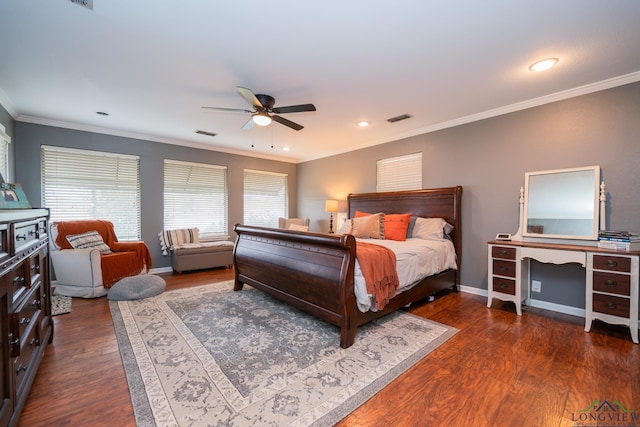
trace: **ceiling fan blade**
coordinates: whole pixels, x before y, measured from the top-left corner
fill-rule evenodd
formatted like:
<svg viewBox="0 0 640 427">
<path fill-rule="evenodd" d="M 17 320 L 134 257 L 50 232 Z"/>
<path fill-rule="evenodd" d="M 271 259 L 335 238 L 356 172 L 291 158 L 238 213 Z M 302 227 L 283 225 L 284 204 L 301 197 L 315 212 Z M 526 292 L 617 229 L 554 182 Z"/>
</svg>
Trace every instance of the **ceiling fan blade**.
<svg viewBox="0 0 640 427">
<path fill-rule="evenodd" d="M 253 122 L 252 116 L 241 128 L 241 130 L 248 130 L 252 129 L 254 125 L 254 120 Z"/>
<path fill-rule="evenodd" d="M 219 107 L 212 107 L 204 106 L 200 108 L 207 109 L 208 109 L 220 111 L 237 112 L 252 113 L 252 111 L 244 109 L 227 108 Z"/>
<path fill-rule="evenodd" d="M 299 112 L 316 111 L 315 105 L 311 104 L 302 104 L 300 105 L 296 105 L 288 106 L 273 108 L 272 111 L 277 114 L 288 113 Z"/>
<path fill-rule="evenodd" d="M 275 121 L 279 123 L 289 127 L 297 131 L 303 129 L 303 126 L 277 115 L 272 115 L 271 118 Z"/>
<path fill-rule="evenodd" d="M 237 89 L 238 93 L 250 104 L 257 109 L 260 110 L 264 109 L 264 106 L 262 104 L 255 95 L 250 89 L 238 86 Z"/>
</svg>

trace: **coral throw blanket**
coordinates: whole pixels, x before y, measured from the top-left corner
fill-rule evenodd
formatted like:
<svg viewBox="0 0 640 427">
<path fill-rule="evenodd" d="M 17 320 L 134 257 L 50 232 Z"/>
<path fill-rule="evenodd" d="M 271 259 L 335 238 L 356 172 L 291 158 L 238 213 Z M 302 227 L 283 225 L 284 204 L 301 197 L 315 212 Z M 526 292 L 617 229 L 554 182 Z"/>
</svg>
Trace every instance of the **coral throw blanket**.
<svg viewBox="0 0 640 427">
<path fill-rule="evenodd" d="M 358 242 L 356 248 L 356 256 L 366 284 L 367 293 L 374 296 L 373 306 L 378 310 L 384 309 L 390 298 L 395 296 L 399 283 L 396 267 L 396 257 L 393 251 L 385 247 L 374 244 Z"/>
<path fill-rule="evenodd" d="M 96 230 L 100 235 L 113 252 L 101 255 L 101 264 L 104 288 L 109 288 L 122 278 L 141 273 L 151 268 L 152 264 L 151 256 L 148 248 L 144 242 L 118 242 L 112 222 L 104 220 L 80 220 L 76 221 L 56 222 L 58 233 L 55 244 L 62 249 L 73 249 L 65 236 Z"/>
</svg>

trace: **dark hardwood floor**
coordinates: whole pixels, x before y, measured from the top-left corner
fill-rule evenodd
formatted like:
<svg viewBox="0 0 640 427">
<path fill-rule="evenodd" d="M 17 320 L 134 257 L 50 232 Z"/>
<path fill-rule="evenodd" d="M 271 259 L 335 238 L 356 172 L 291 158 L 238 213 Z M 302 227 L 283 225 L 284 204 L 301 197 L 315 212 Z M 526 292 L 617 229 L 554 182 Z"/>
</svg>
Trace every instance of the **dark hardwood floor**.
<svg viewBox="0 0 640 427">
<path fill-rule="evenodd" d="M 434 302 L 414 305 L 409 312 L 461 329 L 457 334 L 340 422 L 339 426 L 566 426 L 578 425 L 576 412 L 587 407 L 595 400 L 612 402 L 616 400 L 627 408 L 640 412 L 640 346 L 632 343 L 628 329 L 596 322 L 591 333 L 584 333 L 583 319 L 534 309 L 516 317 L 513 304 L 496 302 L 488 310 L 485 298 L 463 293 L 448 293 L 437 298 Z M 92 299 L 73 298 L 72 313 L 55 317 L 55 339 L 47 349 L 20 421 L 20 426 L 134 426 L 135 422 L 127 384 L 106 298 Z M 159 274 L 167 280 L 168 290 L 232 279 L 232 269 L 218 269 L 202 272 L 181 274 Z"/>
</svg>

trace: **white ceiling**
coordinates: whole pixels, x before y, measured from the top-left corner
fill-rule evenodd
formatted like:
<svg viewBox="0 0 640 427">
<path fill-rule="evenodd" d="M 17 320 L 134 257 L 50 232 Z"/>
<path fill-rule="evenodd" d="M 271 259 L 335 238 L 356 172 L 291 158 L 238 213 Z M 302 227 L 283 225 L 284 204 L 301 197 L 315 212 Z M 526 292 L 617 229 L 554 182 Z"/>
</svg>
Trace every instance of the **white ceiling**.
<svg viewBox="0 0 640 427">
<path fill-rule="evenodd" d="M 324 157 L 589 92 L 640 80 L 640 1 L 634 0 L 439 0 L 340 0 L 307 1 L 285 0 L 174 1 L 158 0 L 93 0 L 93 11 L 66 0 L 1 0 L 0 5 L 0 103 L 18 120 L 296 162 Z M 249 114 L 205 111 L 200 106 L 249 108 L 235 90 L 238 85 L 275 97 L 277 106 L 314 103 L 318 111 L 282 115 L 306 127 L 298 133 L 280 124 L 240 131 Z M 528 65 L 547 56 L 560 58 L 558 66 L 544 73 L 529 72 Z M 413 118 L 391 124 L 386 119 L 407 113 Z M 197 129 L 218 134 L 214 138 L 195 134 Z M 355 125 L 360 119 L 372 122 L 364 130 Z M 97 111 L 109 112 L 109 116 L 96 115 Z"/>
</svg>

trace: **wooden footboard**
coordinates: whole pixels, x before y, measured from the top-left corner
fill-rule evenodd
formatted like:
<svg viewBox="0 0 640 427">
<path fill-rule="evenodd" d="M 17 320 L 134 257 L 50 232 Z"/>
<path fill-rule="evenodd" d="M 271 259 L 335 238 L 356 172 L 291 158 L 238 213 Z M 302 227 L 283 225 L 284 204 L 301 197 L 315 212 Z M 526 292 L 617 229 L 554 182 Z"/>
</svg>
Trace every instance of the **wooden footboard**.
<svg viewBox="0 0 640 427">
<path fill-rule="evenodd" d="M 353 314 L 357 309 L 353 283 L 356 239 L 351 235 L 328 235 L 237 225 L 234 228 L 238 236 L 234 253 L 235 283 L 234 290 L 240 291 L 244 284 L 249 284 L 341 328 L 341 346 L 346 348 L 354 342 L 357 324 L 353 319 Z"/>
</svg>

